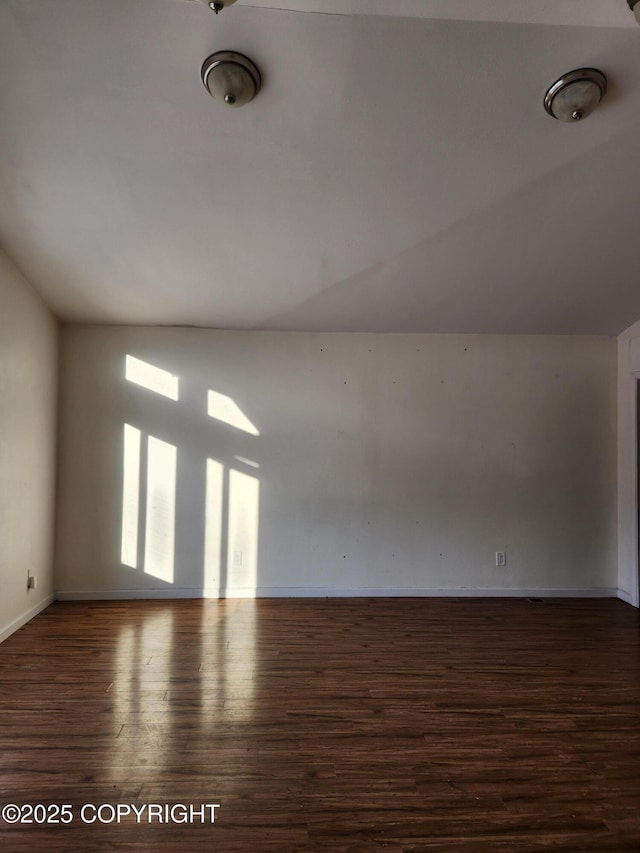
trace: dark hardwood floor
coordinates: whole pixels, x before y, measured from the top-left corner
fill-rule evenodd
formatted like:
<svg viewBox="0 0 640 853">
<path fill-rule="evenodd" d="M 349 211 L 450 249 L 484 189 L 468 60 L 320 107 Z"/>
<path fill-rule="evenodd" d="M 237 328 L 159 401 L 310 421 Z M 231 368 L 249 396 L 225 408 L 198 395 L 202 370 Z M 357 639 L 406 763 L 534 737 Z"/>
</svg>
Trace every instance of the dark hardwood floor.
<svg viewBox="0 0 640 853">
<path fill-rule="evenodd" d="M 0 818 L 0 849 L 8 851 L 213 850 L 228 853 L 260 851 L 459 851 L 463 853 L 549 851 L 640 851 L 640 623 L 638 611 L 616 600 L 434 599 L 301 600 L 56 603 L 0 646 L 0 804 L 72 805 L 69 825 L 10 824 Z M 83 823 L 81 807 L 104 805 L 107 822 L 116 805 L 219 803 L 214 823 L 161 823 L 123 814 L 121 822 Z"/>
</svg>

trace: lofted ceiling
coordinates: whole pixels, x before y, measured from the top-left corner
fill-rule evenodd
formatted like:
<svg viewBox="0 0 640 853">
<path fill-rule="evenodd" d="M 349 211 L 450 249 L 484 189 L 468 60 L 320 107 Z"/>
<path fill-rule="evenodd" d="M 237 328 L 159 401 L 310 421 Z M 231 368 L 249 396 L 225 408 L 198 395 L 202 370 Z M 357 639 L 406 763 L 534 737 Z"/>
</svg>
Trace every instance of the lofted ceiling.
<svg viewBox="0 0 640 853">
<path fill-rule="evenodd" d="M 217 16 L 198 0 L 2 0 L 0 7 L 0 244 L 64 322 L 191 325 L 219 328 L 292 330 L 616 334 L 640 317 L 640 264 L 635 217 L 640 201 L 640 31 L 624 0 L 275 0 L 240 1 Z M 235 111 L 213 102 L 199 82 L 200 66 L 209 53 L 228 48 L 248 54 L 263 72 L 263 88 L 255 102 Z M 581 66 L 598 67 L 609 76 L 609 91 L 599 110 L 581 124 L 569 125 L 551 119 L 541 106 L 545 90 L 560 74 Z"/>
</svg>

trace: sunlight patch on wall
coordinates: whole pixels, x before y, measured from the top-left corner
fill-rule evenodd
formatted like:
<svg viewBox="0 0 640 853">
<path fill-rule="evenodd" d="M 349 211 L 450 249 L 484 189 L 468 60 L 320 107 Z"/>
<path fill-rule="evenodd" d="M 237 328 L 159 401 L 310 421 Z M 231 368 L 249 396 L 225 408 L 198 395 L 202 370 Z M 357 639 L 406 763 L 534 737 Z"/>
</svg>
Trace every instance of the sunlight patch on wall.
<svg viewBox="0 0 640 853">
<path fill-rule="evenodd" d="M 206 597 L 214 597 L 214 589 L 219 595 L 221 560 L 222 538 L 222 519 L 224 466 L 218 461 L 207 458 L 206 473 L 205 537 L 204 554 L 204 581 L 203 585 Z"/>
<path fill-rule="evenodd" d="M 177 451 L 175 446 L 151 436 L 148 440 L 147 471 L 147 489 L 145 558 L 144 569 L 145 573 L 169 583 L 174 582 L 175 528 L 176 485 L 176 471 Z"/>
<path fill-rule="evenodd" d="M 259 436 L 261 433 L 235 402 L 232 398 L 209 389 L 208 394 L 208 412 L 209 416 L 226 424 L 255 436 Z"/>
<path fill-rule="evenodd" d="M 255 597 L 257 586 L 258 535 L 259 517 L 259 481 L 254 477 L 232 469 L 229 474 L 228 550 L 227 559 L 227 585 L 236 597 Z"/>
<path fill-rule="evenodd" d="M 140 468 L 141 434 L 140 430 L 128 424 L 124 424 L 124 448 L 122 520 L 121 562 L 131 568 L 136 569 L 138 565 L 138 538 L 140 491 Z"/>
<path fill-rule="evenodd" d="M 177 402 L 179 381 L 177 377 L 169 372 L 137 358 L 127 354 L 125 373 L 126 379 L 131 382 Z"/>
</svg>

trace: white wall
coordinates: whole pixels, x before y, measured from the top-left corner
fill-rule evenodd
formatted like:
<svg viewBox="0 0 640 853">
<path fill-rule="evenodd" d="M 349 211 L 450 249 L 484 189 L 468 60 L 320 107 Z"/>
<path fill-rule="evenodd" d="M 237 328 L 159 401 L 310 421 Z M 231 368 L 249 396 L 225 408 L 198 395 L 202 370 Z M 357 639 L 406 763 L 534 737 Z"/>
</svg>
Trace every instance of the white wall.
<svg viewBox="0 0 640 853">
<path fill-rule="evenodd" d="M 57 585 L 61 597 L 244 595 L 403 594 L 444 592 L 616 594 L 617 585 L 616 448 L 616 340 L 611 338 L 569 337 L 260 333 L 187 329 L 68 326 L 62 332 L 59 502 Z M 161 377 L 165 394 L 177 389 L 178 401 L 124 378 L 127 354 L 178 377 Z M 247 420 L 239 429 L 207 415 L 208 391 L 231 398 Z M 124 424 L 128 424 L 126 552 L 123 565 Z M 507 568 L 495 568 L 495 551 L 507 551 Z M 175 460 L 175 514 L 172 480 Z"/>
<path fill-rule="evenodd" d="M 0 640 L 4 639 L 52 600 L 53 586 L 53 534 L 56 439 L 56 404 L 58 325 L 40 299 L 2 252 L 0 254 Z M 28 570 L 37 576 L 37 589 L 27 590 Z"/>
<path fill-rule="evenodd" d="M 639 603 L 638 574 L 638 515 L 636 481 L 637 476 L 636 435 L 636 383 L 640 376 L 640 321 L 619 335 L 618 342 L 618 534 L 619 550 L 618 559 L 619 571 L 618 582 L 620 597 L 637 607 Z"/>
</svg>

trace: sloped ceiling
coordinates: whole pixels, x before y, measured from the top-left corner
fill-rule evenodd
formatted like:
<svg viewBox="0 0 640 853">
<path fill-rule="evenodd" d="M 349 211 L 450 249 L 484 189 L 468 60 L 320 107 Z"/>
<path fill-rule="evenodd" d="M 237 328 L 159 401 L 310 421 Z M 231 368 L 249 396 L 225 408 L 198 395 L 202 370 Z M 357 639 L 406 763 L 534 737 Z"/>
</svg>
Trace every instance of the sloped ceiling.
<svg viewBox="0 0 640 853">
<path fill-rule="evenodd" d="M 640 266 L 635 215 L 640 205 L 640 30 L 623 0 L 293 0 L 240 2 L 216 16 L 196 0 L 3 0 L 0 10 L 0 243 L 64 322 L 191 325 L 245 329 L 616 334 L 640 317 Z M 220 48 L 248 53 L 265 75 L 260 97 L 239 111 L 222 108 L 207 95 L 198 78 L 203 59 Z M 566 125 L 549 118 L 541 107 L 545 89 L 563 72 L 590 65 L 605 71 L 611 86 L 601 108 L 582 124 Z"/>
</svg>

